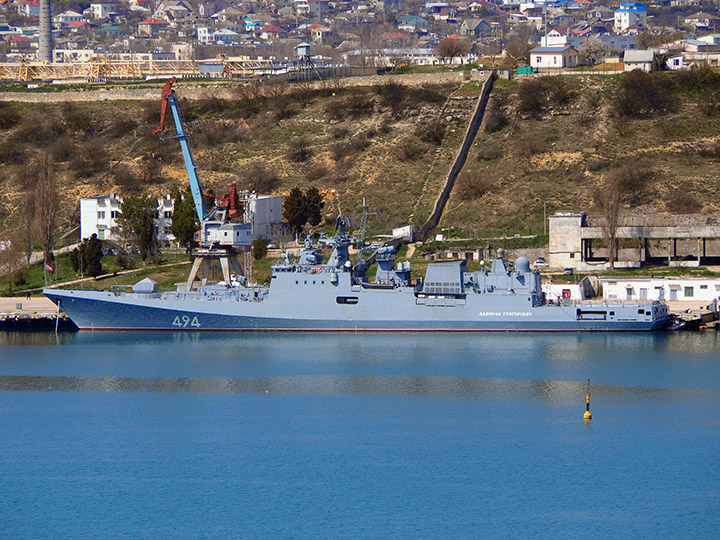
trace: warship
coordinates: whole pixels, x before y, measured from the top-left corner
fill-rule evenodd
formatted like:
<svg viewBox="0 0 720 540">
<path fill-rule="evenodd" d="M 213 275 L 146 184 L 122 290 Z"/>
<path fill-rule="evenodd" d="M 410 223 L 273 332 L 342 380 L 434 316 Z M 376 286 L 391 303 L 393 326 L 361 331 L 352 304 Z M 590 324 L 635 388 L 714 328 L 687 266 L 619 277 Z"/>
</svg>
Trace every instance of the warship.
<svg viewBox="0 0 720 540">
<path fill-rule="evenodd" d="M 174 90 L 174 77 L 163 88 L 160 126 L 153 133 L 163 132 L 167 109 L 172 111 L 177 134 L 167 138 L 179 140 L 201 229 L 197 232 L 200 248 L 186 284 L 174 292 L 159 292 L 156 282 L 145 278 L 130 290 L 69 290 L 46 287 L 43 292 L 82 330 L 262 331 L 465 332 L 498 331 L 649 331 L 665 328 L 671 320 L 666 303 L 656 301 L 622 302 L 548 301 L 542 291 L 540 273 L 531 271 L 529 261 L 522 256 L 511 265 L 501 253 L 478 271 L 468 271 L 466 261 L 429 263 L 424 278 L 412 279 L 410 261 L 396 262 L 396 245 L 381 246 L 372 256 L 377 269 L 373 281 L 367 277 L 370 260 L 353 264 L 348 250 L 353 241 L 347 233 L 349 221 L 343 214 L 336 219 L 335 236 L 326 242 L 333 250 L 326 262 L 323 253 L 308 237 L 296 254 L 286 253 L 273 267 L 269 286 L 250 285 L 247 275 L 253 236 L 251 223 L 237 221 L 240 212 L 234 195 L 224 199 L 216 196 L 213 208 L 206 208 L 206 197 L 196 171 Z M 215 283 L 209 282 L 210 266 L 219 261 L 224 279 Z M 198 282 L 195 278 L 201 269 L 205 276 Z"/>
<path fill-rule="evenodd" d="M 412 280 L 409 261 L 397 262 L 394 246 L 382 247 L 377 254 L 376 276 L 372 281 L 365 275 L 363 262 L 353 265 L 349 257 L 350 237 L 342 231 L 330 241 L 334 249 L 326 262 L 320 249 L 307 240 L 305 247 L 294 254 L 287 253 L 272 269 L 270 286 L 252 286 L 234 279 L 199 286 L 195 291 L 158 292 L 156 283 L 148 279 L 140 281 L 131 292 L 112 290 L 105 291 L 45 289 L 44 293 L 64 311 L 81 330 L 268 331 L 454 332 L 511 331 L 543 332 L 647 331 L 664 329 L 671 321 L 667 305 L 660 301 L 634 302 L 564 301 L 550 302 L 542 293 L 540 272 L 531 269 L 527 258 L 521 256 L 512 265 L 500 256 L 478 271 L 467 271 L 467 261 L 429 263 L 423 279 Z"/>
</svg>

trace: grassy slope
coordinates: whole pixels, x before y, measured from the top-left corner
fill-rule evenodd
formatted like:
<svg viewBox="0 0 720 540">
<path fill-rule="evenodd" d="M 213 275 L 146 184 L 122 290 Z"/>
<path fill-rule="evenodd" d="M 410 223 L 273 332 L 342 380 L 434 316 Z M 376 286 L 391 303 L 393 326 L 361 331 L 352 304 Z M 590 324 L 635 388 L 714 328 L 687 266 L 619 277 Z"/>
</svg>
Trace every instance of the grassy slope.
<svg viewBox="0 0 720 540">
<path fill-rule="evenodd" d="M 193 143 L 202 178 L 209 184 L 245 183 L 243 172 L 252 163 L 261 163 L 280 177 L 275 192 L 285 193 L 293 186 L 317 185 L 326 196 L 328 218 L 338 210 L 331 190 L 337 190 L 341 209 L 358 220 L 362 197 L 379 213 L 371 219 L 375 232 L 387 232 L 388 227 L 410 221 L 421 223 L 428 215 L 464 133 L 479 87 L 471 82 L 463 88 L 441 88 L 444 97 L 456 92 L 444 110 L 442 102 L 411 102 L 395 116 L 373 89 L 336 89 L 334 96 L 327 91 L 282 99 L 292 113 L 279 120 L 276 98 L 257 103 L 254 113 L 252 100 L 183 103 L 190 127 L 197 135 Z M 498 81 L 493 97 L 500 100 L 509 125 L 494 133 L 481 132 L 471 152 L 464 174 L 466 178 L 482 178 L 488 188 L 481 194 L 458 190 L 451 196 L 441 227 L 453 225 L 467 231 L 502 230 L 539 232 L 542 228 L 543 203 L 549 212 L 591 208 L 593 194 L 605 170 L 587 171 L 588 162 L 625 163 L 644 157 L 657 174 L 644 204 L 662 211 L 675 188 L 695 194 L 709 212 L 718 210 L 716 158 L 698 152 L 716 144 L 720 117 L 704 115 L 693 96 L 675 94 L 681 104 L 675 112 L 640 119 L 618 120 L 609 111 L 617 78 L 573 77 L 573 97 L 564 105 L 549 104 L 538 119 L 516 113 L 518 81 Z M 160 194 L 187 183 L 176 142 L 158 143 L 147 134 L 157 123 L 159 102 L 91 102 L 72 105 L 7 104 L 0 112 L 16 111 L 18 122 L 0 132 L 0 144 L 12 149 L 2 153 L 0 220 L 10 227 L 17 218 L 23 182 L 16 180 L 16 173 L 41 150 L 63 138 L 70 147 L 57 164 L 65 220 L 78 220 L 77 199 L 82 196 L 139 190 Z M 441 146 L 421 141 L 412 159 L 400 159 L 402 145 L 422 126 L 439 119 L 447 135 Z M 370 113 L 333 121 L 327 111 L 335 102 L 345 103 L 353 93 L 360 93 L 375 104 Z M 120 160 L 135 174 L 142 177 L 143 163 L 159 156 L 164 171 L 133 186 L 107 171 Z M 289 144 L 301 139 L 312 149 L 313 157 L 303 164 L 288 159 Z M 84 153 L 101 155 L 102 164 L 94 172 L 77 172 L 76 155 Z M 351 145 L 339 165 L 332 155 L 336 145 Z M 371 128 L 378 133 L 368 137 L 363 135 Z M 594 104 L 589 96 L 599 96 Z"/>
</svg>

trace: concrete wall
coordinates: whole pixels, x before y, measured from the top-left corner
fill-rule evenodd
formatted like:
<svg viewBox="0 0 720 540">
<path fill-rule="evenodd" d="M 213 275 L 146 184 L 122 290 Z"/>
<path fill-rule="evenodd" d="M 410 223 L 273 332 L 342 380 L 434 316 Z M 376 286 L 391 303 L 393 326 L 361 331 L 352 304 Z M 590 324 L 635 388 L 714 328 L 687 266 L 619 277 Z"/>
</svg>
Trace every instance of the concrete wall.
<svg viewBox="0 0 720 540">
<path fill-rule="evenodd" d="M 563 213 L 549 217 L 549 244 L 548 263 L 551 268 L 562 268 L 571 267 L 575 268 L 577 263 L 581 261 L 581 229 L 585 215 L 584 213 Z"/>
</svg>

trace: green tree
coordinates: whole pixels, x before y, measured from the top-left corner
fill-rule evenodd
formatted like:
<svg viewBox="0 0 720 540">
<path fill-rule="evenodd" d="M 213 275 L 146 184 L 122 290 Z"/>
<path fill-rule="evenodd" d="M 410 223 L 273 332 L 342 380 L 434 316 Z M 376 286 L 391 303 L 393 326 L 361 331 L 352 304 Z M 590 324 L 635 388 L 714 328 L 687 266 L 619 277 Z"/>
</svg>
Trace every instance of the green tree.
<svg viewBox="0 0 720 540">
<path fill-rule="evenodd" d="M 141 258 L 144 262 L 148 256 L 155 258 L 159 256 L 160 250 L 154 221 L 157 217 L 158 209 L 157 200 L 151 196 L 127 197 L 120 206 L 121 212 L 117 220 L 125 237 L 130 239 L 135 248 L 139 250 Z"/>
<path fill-rule="evenodd" d="M 308 219 L 306 200 L 305 195 L 299 187 L 293 187 L 283 202 L 283 217 L 287 223 L 289 223 L 296 235 L 296 237 L 300 235 Z"/>
<path fill-rule="evenodd" d="M 253 256 L 255 260 L 259 260 L 264 258 L 267 254 L 268 249 L 264 241 L 260 235 L 256 240 L 253 245 Z"/>
<path fill-rule="evenodd" d="M 200 227 L 191 191 L 187 187 L 183 198 L 179 189 L 173 190 L 173 197 L 175 202 L 172 217 L 171 231 L 179 243 L 189 248 L 193 241 L 193 235 Z"/>
<path fill-rule="evenodd" d="M 322 220 L 322 210 L 324 206 L 323 198 L 316 187 L 310 187 L 305 194 L 305 203 L 307 215 L 307 220 L 310 225 L 314 227 L 320 224 Z"/>
<path fill-rule="evenodd" d="M 92 277 L 96 277 L 102 273 L 102 266 L 101 262 L 102 256 L 102 242 L 98 239 L 97 234 L 93 234 L 90 239 L 86 240 L 85 258 L 84 265 L 87 273 Z"/>
<path fill-rule="evenodd" d="M 80 259 L 79 250 L 76 246 L 70 253 L 69 258 L 73 271 L 76 273 L 80 270 Z"/>
</svg>

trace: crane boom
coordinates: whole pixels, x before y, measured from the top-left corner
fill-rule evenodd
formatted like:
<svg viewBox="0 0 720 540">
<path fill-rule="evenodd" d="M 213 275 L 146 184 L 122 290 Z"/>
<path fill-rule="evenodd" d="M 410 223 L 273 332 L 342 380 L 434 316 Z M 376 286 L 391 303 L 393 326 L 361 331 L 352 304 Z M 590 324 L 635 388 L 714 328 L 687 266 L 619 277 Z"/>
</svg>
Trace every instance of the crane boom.
<svg viewBox="0 0 720 540">
<path fill-rule="evenodd" d="M 176 135 L 167 139 L 175 138 L 179 140 L 186 168 L 197 215 L 200 223 L 202 223 L 208 218 L 201 184 L 197 175 L 197 170 L 189 145 L 188 136 L 184 129 L 184 124 L 176 97 L 172 85 L 177 79 L 173 76 L 164 87 L 162 93 L 161 117 L 159 126 L 152 134 L 156 134 L 164 130 L 165 119 L 168 105 L 172 112 L 176 128 Z"/>
</svg>

